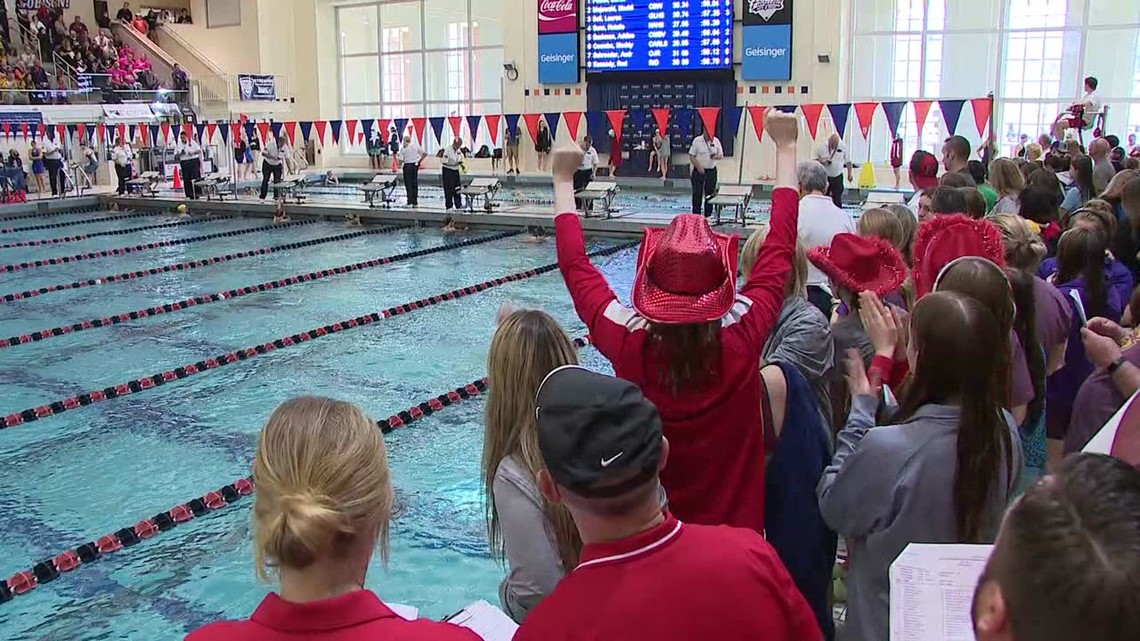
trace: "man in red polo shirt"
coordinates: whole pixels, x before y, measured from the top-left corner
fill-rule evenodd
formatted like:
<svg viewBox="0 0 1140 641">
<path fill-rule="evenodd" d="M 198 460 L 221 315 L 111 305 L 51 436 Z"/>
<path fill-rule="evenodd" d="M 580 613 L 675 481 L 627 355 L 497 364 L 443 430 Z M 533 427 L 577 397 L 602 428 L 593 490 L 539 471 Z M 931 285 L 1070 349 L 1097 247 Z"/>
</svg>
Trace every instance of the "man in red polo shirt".
<svg viewBox="0 0 1140 641">
<path fill-rule="evenodd" d="M 550 373 L 539 389 L 537 400 L 540 450 L 546 467 L 537 474 L 540 488 L 547 500 L 565 505 L 571 512 L 584 544 L 579 564 L 527 618 L 514 639 L 518 641 L 620 640 L 815 641 L 823 638 L 814 617 L 774 550 L 756 531 L 731 527 L 684 524 L 660 508 L 658 475 L 668 456 L 668 442 L 663 438 L 659 413 L 634 384 L 569 365 Z"/>
</svg>

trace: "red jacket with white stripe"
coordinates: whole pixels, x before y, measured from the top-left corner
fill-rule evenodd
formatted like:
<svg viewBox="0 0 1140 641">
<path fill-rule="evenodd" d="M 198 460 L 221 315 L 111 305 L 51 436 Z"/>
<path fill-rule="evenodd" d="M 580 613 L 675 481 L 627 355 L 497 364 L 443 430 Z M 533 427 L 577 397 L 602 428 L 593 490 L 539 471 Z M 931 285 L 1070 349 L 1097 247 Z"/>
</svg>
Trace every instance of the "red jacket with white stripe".
<svg viewBox="0 0 1140 641">
<path fill-rule="evenodd" d="M 798 193 L 790 188 L 777 188 L 772 196 L 771 230 L 760 251 L 760 259 L 722 323 L 721 340 L 722 347 L 721 370 L 713 383 L 704 388 L 675 394 L 661 384 L 662 365 L 649 348 L 648 321 L 620 303 L 603 276 L 587 257 L 581 222 L 576 214 L 561 214 L 556 219 L 558 262 L 580 319 L 588 326 L 593 345 L 612 362 L 616 375 L 640 386 L 645 396 L 659 408 L 671 454 L 660 478 L 667 492 L 670 511 L 685 522 L 746 527 L 762 533 L 764 525 L 765 460 L 759 365 L 761 351 L 781 308 L 797 239 Z"/>
</svg>

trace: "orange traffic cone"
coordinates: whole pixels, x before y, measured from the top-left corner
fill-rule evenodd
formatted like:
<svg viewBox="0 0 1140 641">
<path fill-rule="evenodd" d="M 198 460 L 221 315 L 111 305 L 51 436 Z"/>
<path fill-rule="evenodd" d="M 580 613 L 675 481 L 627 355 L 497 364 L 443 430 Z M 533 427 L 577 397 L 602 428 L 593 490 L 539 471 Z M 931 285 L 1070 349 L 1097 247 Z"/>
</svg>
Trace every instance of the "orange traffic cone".
<svg viewBox="0 0 1140 641">
<path fill-rule="evenodd" d="M 183 188 L 182 179 L 179 165 L 174 168 L 173 179 L 173 190 L 182 190 Z"/>
</svg>

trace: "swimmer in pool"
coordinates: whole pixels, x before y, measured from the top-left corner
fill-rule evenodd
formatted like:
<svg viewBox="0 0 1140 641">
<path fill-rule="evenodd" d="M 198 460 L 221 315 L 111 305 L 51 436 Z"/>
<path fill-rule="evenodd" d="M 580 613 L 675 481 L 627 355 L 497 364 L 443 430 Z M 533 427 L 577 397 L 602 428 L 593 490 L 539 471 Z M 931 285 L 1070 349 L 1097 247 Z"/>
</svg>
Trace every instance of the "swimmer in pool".
<svg viewBox="0 0 1140 641">
<path fill-rule="evenodd" d="M 452 216 L 449 215 L 444 218 L 444 224 L 442 231 L 449 234 L 468 230 L 465 224 L 456 221 Z"/>
<path fill-rule="evenodd" d="M 359 213 L 350 213 L 345 216 L 346 223 L 350 226 L 362 226 L 362 222 Z"/>
<path fill-rule="evenodd" d="M 290 222 L 290 219 L 286 213 L 285 208 L 285 204 L 283 200 L 278 200 L 273 220 L 273 223 L 285 223 Z"/>
<path fill-rule="evenodd" d="M 549 238 L 546 229 L 540 226 L 538 227 L 532 227 L 528 228 L 528 235 L 525 237 L 524 242 L 538 244 L 545 243 Z"/>
</svg>

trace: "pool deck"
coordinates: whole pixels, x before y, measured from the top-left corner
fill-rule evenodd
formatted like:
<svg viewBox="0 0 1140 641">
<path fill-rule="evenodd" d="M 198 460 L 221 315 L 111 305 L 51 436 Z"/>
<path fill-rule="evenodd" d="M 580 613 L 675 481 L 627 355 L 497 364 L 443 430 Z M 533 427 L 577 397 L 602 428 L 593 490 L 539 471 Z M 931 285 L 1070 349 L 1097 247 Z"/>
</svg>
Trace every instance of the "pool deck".
<svg viewBox="0 0 1140 641">
<path fill-rule="evenodd" d="M 252 191 L 259 183 L 245 181 L 238 184 L 238 196 L 224 201 L 186 200 L 181 190 L 174 190 L 169 183 L 161 183 L 157 197 L 116 196 L 113 187 L 100 185 L 83 196 L 60 199 L 34 199 L 24 204 L 0 205 L 0 216 L 30 213 L 47 213 L 85 207 L 109 208 L 113 202 L 121 209 L 173 212 L 178 205 L 186 204 L 192 212 L 272 218 L 276 203 L 271 199 L 261 200 Z M 291 218 L 340 221 L 349 215 L 358 214 L 363 224 L 383 224 L 400 223 L 421 226 L 441 226 L 447 214 L 440 199 L 428 198 L 419 207 L 411 208 L 395 203 L 389 208 L 369 207 L 359 195 L 356 200 L 308 192 L 303 203 L 286 202 L 286 212 Z M 629 196 L 637 193 L 687 197 L 690 192 L 689 180 L 685 179 L 618 178 L 619 192 L 613 204 L 618 210 L 609 217 L 594 216 L 582 219 L 584 229 L 591 234 L 621 237 L 640 237 L 645 227 L 665 227 L 679 212 L 638 212 L 636 199 Z M 473 229 L 552 228 L 554 213 L 551 204 L 499 200 L 494 213 L 455 211 L 451 213 L 455 221 Z M 550 177 L 542 175 L 499 176 L 504 188 L 550 188 Z M 724 223 L 716 227 L 719 231 L 746 236 L 764 223 L 750 219 L 745 227 L 728 221 L 732 214 L 726 209 Z M 354 185 L 370 180 L 375 171 L 338 171 L 347 195 Z M 767 184 L 755 184 L 753 203 L 766 201 L 773 187 Z M 420 185 L 433 186 L 440 182 L 435 172 L 422 172 Z M 865 194 L 851 188 L 848 192 L 853 199 L 861 200 Z M 492 177 L 473 174 L 469 177 Z"/>
</svg>

